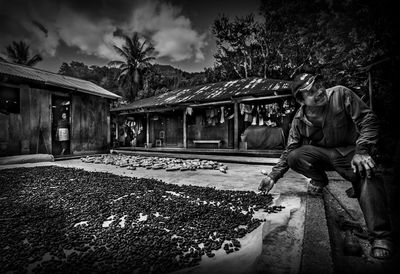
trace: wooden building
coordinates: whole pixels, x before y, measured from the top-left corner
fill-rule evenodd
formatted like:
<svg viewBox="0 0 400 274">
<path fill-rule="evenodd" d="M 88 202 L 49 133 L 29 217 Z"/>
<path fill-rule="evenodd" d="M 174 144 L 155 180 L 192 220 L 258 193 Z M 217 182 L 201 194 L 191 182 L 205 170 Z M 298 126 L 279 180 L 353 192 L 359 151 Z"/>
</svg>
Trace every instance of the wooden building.
<svg viewBox="0 0 400 274">
<path fill-rule="evenodd" d="M 62 113 L 66 113 L 69 124 L 69 137 L 67 153 L 76 155 L 94 152 L 106 151 L 109 147 L 110 141 L 110 102 L 120 97 L 88 81 L 62 75 L 34 68 L 0 61 L 0 156 L 45 153 L 57 155 L 61 152 L 60 142 L 57 141 L 56 136 L 57 123 Z"/>
<path fill-rule="evenodd" d="M 291 94 L 289 81 L 255 78 L 209 84 L 188 88 L 182 88 L 111 109 L 112 117 L 112 133 L 119 147 L 135 147 L 198 148 L 229 149 L 282 149 L 285 144 L 285 136 L 287 135 L 295 104 Z"/>
</svg>

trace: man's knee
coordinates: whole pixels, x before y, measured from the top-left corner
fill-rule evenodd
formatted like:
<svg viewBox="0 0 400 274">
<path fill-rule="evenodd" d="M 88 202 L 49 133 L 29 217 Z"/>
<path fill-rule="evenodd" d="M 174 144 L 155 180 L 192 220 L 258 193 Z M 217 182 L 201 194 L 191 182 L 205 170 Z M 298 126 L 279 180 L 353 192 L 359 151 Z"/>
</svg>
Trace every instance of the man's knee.
<svg viewBox="0 0 400 274">
<path fill-rule="evenodd" d="M 287 157 L 287 161 L 290 168 L 294 169 L 300 165 L 304 160 L 305 156 L 303 151 L 300 147 L 299 149 L 296 149 L 290 152 Z"/>
</svg>

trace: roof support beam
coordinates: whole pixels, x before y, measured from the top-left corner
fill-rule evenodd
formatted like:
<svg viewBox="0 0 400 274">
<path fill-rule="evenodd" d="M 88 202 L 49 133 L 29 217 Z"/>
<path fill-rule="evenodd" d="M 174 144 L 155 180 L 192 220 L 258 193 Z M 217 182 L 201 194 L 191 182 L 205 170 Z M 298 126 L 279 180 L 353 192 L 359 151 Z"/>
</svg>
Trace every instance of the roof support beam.
<svg viewBox="0 0 400 274">
<path fill-rule="evenodd" d="M 255 97 L 239 98 L 235 98 L 235 101 L 240 103 L 242 102 L 246 102 L 255 101 L 264 100 L 280 98 L 292 97 L 294 95 L 288 94 L 284 94 L 286 95 L 275 95 L 271 96 Z"/>
<path fill-rule="evenodd" d="M 231 104 L 234 102 L 231 100 L 227 100 L 223 101 L 211 102 L 195 104 L 188 105 L 191 107 L 200 107 L 213 106 L 218 105 Z"/>
</svg>

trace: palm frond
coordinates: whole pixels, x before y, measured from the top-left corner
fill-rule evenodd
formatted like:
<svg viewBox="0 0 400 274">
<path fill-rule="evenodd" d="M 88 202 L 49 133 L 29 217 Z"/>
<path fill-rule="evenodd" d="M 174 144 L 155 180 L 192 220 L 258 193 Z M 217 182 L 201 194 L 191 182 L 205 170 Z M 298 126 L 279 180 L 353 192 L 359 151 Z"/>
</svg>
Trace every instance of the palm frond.
<svg viewBox="0 0 400 274">
<path fill-rule="evenodd" d="M 39 54 L 34 55 L 31 59 L 30 57 L 29 61 L 28 59 L 25 65 L 29 66 L 33 66 L 37 64 L 39 62 L 43 60 L 42 56 Z"/>
<path fill-rule="evenodd" d="M 17 41 L 12 41 L 12 43 L 6 47 L 6 52 L 8 61 L 19 64 L 21 64 L 29 66 L 33 66 L 44 59 L 42 57 L 40 54 L 33 55 L 35 56 L 30 57 L 30 46 L 23 41 L 15 42 Z"/>
<path fill-rule="evenodd" d="M 128 60 L 129 58 L 129 54 L 122 49 L 115 45 L 113 45 L 114 50 L 121 56 L 125 59 Z"/>
</svg>

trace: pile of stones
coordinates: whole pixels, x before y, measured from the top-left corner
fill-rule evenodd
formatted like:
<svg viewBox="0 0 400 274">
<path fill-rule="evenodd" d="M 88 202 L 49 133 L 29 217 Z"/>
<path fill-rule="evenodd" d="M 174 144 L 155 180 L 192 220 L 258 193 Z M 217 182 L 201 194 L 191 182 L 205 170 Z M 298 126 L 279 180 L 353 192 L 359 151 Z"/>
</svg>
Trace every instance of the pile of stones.
<svg viewBox="0 0 400 274">
<path fill-rule="evenodd" d="M 121 154 L 116 155 L 112 154 L 105 154 L 98 156 L 90 156 L 82 157 L 80 161 L 87 163 L 104 164 L 108 164 L 115 165 L 121 167 L 126 167 L 127 169 L 134 170 L 139 167 L 156 170 L 161 169 L 168 171 L 187 171 L 189 170 L 194 171 L 198 169 L 207 169 L 218 170 L 226 174 L 228 167 L 222 163 L 219 163 L 215 161 L 195 159 L 185 159 L 162 157 L 133 156 Z"/>
<path fill-rule="evenodd" d="M 47 167 L 23 168 L 2 170 L 0 174 L 0 242 L 0 273 L 14 272 L 23 273 L 84 273 L 91 272 L 142 273 L 164 273 L 198 265 L 203 256 L 214 257 L 215 251 L 223 248 L 227 254 L 238 251 L 241 247 L 240 239 L 255 229 L 265 220 L 254 218 L 255 210 L 268 210 L 273 199 L 268 195 L 259 195 L 250 191 L 239 191 L 217 190 L 213 188 L 167 184 L 158 180 L 118 176 L 114 174 L 51 166 Z"/>
</svg>

